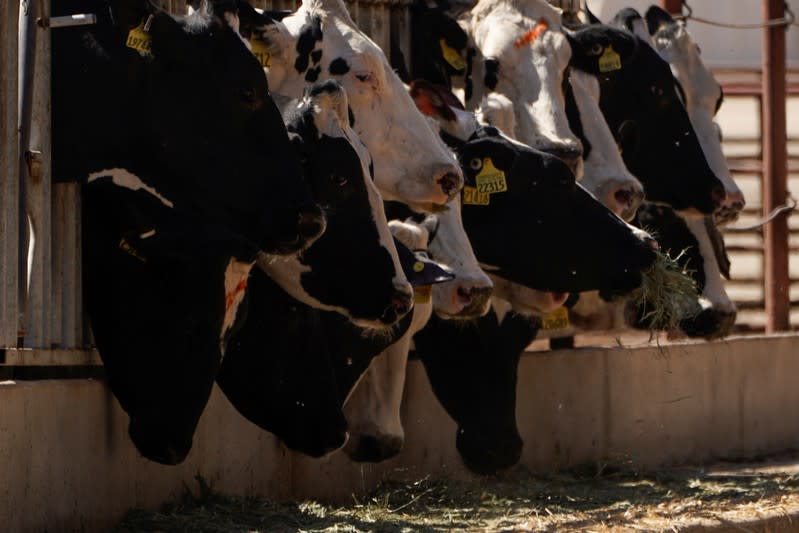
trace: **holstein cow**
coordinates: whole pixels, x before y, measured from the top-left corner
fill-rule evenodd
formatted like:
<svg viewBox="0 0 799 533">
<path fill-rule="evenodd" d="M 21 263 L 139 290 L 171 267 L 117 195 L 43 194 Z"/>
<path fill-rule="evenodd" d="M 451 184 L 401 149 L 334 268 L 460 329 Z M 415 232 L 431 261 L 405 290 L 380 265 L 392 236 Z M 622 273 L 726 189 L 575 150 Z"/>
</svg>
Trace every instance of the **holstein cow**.
<svg viewBox="0 0 799 533">
<path fill-rule="evenodd" d="M 486 184 L 486 176 L 502 174 L 507 186 L 507 192 L 490 194 L 488 198 L 478 196 L 474 190 L 465 187 L 463 211 L 464 222 L 478 258 L 493 274 L 496 289 L 501 293 L 506 280 L 558 293 L 536 301 L 538 293 L 526 300 L 526 307 L 546 311 L 562 303 L 571 287 L 599 286 L 627 290 L 641 282 L 636 273 L 649 264 L 654 256 L 647 243 L 634 236 L 629 227 L 576 186 L 573 176 L 558 159 L 501 137 L 493 128 L 479 128 L 468 142 L 449 139 L 456 145 L 469 187 Z M 499 318 L 492 312 L 463 327 L 434 317 L 415 337 L 416 348 L 426 367 L 437 398 L 459 425 L 457 445 L 467 465 L 477 472 L 489 472 L 512 465 L 518 460 L 521 446 L 515 424 L 515 375 L 519 354 L 534 336 L 538 325 L 529 318 L 510 312 Z M 508 246 L 502 237 L 510 226 L 531 242 L 547 241 L 547 231 L 576 246 L 574 250 L 584 252 L 595 262 L 602 259 L 639 257 L 641 263 L 626 265 L 627 283 L 596 262 L 596 270 L 575 268 L 564 249 L 555 247 L 546 260 L 554 264 L 550 273 L 541 269 L 535 254 L 526 255 L 524 246 Z M 620 246 L 630 246 L 623 252 L 607 254 L 590 250 L 588 244 L 579 240 L 579 232 L 572 232 L 567 221 L 560 224 L 559 212 L 574 217 L 600 215 L 586 223 L 596 228 L 615 228 L 603 244 L 619 238 Z M 567 189 L 549 188 L 546 184 L 563 186 Z M 489 164 L 493 171 L 481 172 Z M 536 199 L 549 204 L 544 207 Z M 589 278 L 579 279 L 585 273 Z"/>
<path fill-rule="evenodd" d="M 475 109 L 486 94 L 494 92 L 504 95 L 514 103 L 516 130 L 508 133 L 523 143 L 557 156 L 569 163 L 579 178 L 582 148 L 578 140 L 568 128 L 562 84 L 570 56 L 568 41 L 560 29 L 560 12 L 543 0 L 480 0 L 463 22 L 475 42 L 477 53 L 474 69 L 474 93 L 466 103 L 468 108 Z"/>
<path fill-rule="evenodd" d="M 392 69 L 379 47 L 356 27 L 342 0 L 305 0 L 297 12 L 279 22 L 262 21 L 253 31 L 252 44 L 263 47 L 268 56 L 267 75 L 274 92 L 294 98 L 301 96 L 304 87 L 322 77 L 334 77 L 346 88 L 353 114 L 353 129 L 362 137 L 374 160 L 376 185 L 385 199 L 403 201 L 422 211 L 435 211 L 456 195 L 462 186 L 462 175 L 455 161 L 410 100 L 400 79 Z"/>
<path fill-rule="evenodd" d="M 332 310 L 361 326 L 372 328 L 392 326 L 412 308 L 412 290 L 406 279 L 386 222 L 382 201 L 372 182 L 369 154 L 349 125 L 347 95 L 339 83 L 329 80 L 312 85 L 288 117 L 288 127 L 301 158 L 307 183 L 317 201 L 324 206 L 328 214 L 326 233 L 299 257 L 286 260 L 262 257 L 259 262 L 272 281 L 259 271 L 255 272 L 250 283 L 248 321 L 233 337 L 217 381 L 234 406 L 249 420 L 277 435 L 290 447 L 312 455 L 322 455 L 344 443 L 344 423 L 336 380 L 332 369 L 319 309 Z M 296 300 L 292 296 L 296 293 L 305 294 Z M 288 290 L 284 293 L 272 280 Z"/>
<path fill-rule="evenodd" d="M 491 282 L 481 270 L 460 223 L 453 223 L 454 216 L 460 219 L 460 202 L 456 199 L 450 202 L 448 211 L 440 215 L 419 215 L 397 203 L 392 203 L 391 216 L 399 218 L 390 222 L 393 232 L 404 244 L 420 253 L 429 254 L 437 261 L 450 266 L 456 277 L 453 281 L 438 283 L 433 286 L 432 295 L 428 294 L 415 304 L 413 320 L 404 335 L 382 353 L 374 358 L 345 404 L 345 412 L 350 428 L 350 438 L 345 450 L 355 461 L 380 461 L 396 455 L 402 447 L 404 435 L 399 417 L 405 378 L 405 368 L 413 335 L 424 327 L 434 310 L 439 317 L 452 320 L 471 319 L 484 315 L 488 310 Z"/>
<path fill-rule="evenodd" d="M 684 103 L 700 144 L 711 168 L 724 185 L 726 193 L 725 200 L 714 214 L 716 224 L 726 224 L 737 219 L 745 204 L 744 195 L 733 179 L 721 147 L 721 142 L 717 125 L 714 121 L 714 117 L 723 103 L 723 89 L 701 60 L 699 46 L 694 43 L 683 22 L 677 22 L 667 13 L 655 5 L 648 9 L 646 16 L 647 25 L 653 42 L 660 56 L 670 64 L 671 70 L 682 89 L 680 95 L 684 97 Z"/>
<path fill-rule="evenodd" d="M 323 237 L 301 255 L 285 259 L 262 255 L 258 265 L 293 297 L 314 308 L 341 313 L 362 327 L 379 327 L 392 324 L 409 310 L 412 304 L 412 289 L 405 278 L 387 223 L 381 198 L 372 180 L 370 154 L 349 124 L 347 93 L 337 81 L 330 80 L 314 84 L 307 89 L 304 98 L 290 110 L 286 123 L 302 160 L 306 180 L 315 200 L 327 211 L 328 227 Z M 368 287 L 368 291 L 353 290 L 353 287 Z"/>
<path fill-rule="evenodd" d="M 202 10 L 190 17 L 175 19 L 146 2 L 75 1 L 54 2 L 53 16 L 92 12 L 97 16 L 97 25 L 53 30 L 53 173 L 61 180 L 83 180 L 83 241 L 86 306 L 111 389 L 130 418 L 129 433 L 140 453 L 152 460 L 172 465 L 183 460 L 191 447 L 194 430 L 209 394 L 225 342 L 234 326 L 257 250 L 286 254 L 304 248 L 321 234 L 325 219 L 302 183 L 298 158 L 291 156 L 288 135 L 268 91 L 263 71 L 223 15 Z"/>
<path fill-rule="evenodd" d="M 611 35 L 618 35 L 618 31 L 602 25 L 593 25 L 573 33 L 579 47 L 579 37 L 607 36 L 607 44 L 592 57 L 580 63 L 572 62 L 572 67 L 597 75 L 600 82 L 600 107 L 611 129 L 618 137 L 626 167 L 643 183 L 647 199 L 687 213 L 710 214 L 724 201 L 725 193 L 723 185 L 708 164 L 678 93 L 679 89 L 668 66 L 649 45 L 633 34 L 626 34 L 637 42 L 636 52 L 626 61 L 615 50 Z M 596 38 L 590 38 L 584 46 L 588 49 L 595 46 Z"/>
</svg>

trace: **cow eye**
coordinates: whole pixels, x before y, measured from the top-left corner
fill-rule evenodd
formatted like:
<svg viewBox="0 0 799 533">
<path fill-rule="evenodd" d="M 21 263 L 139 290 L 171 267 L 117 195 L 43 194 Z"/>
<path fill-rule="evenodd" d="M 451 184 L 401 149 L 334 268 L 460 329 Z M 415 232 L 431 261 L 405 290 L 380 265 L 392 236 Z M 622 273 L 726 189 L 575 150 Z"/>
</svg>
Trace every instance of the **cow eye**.
<svg viewBox="0 0 799 533">
<path fill-rule="evenodd" d="M 470 167 L 474 170 L 479 170 L 482 166 L 482 160 L 479 158 L 474 158 L 469 163 Z"/>
<path fill-rule="evenodd" d="M 594 43 L 590 48 L 587 53 L 591 56 L 597 56 L 603 53 L 604 49 L 604 47 L 599 43 Z"/>
<path fill-rule="evenodd" d="M 650 88 L 652 93 L 653 94 L 658 97 L 662 97 L 664 93 L 663 92 L 662 88 L 661 88 L 657 86 L 653 86 Z"/>
<path fill-rule="evenodd" d="M 341 187 L 345 186 L 348 182 L 348 178 L 343 176 L 332 175 L 331 177 L 331 181 L 336 185 L 340 187 Z"/>
</svg>

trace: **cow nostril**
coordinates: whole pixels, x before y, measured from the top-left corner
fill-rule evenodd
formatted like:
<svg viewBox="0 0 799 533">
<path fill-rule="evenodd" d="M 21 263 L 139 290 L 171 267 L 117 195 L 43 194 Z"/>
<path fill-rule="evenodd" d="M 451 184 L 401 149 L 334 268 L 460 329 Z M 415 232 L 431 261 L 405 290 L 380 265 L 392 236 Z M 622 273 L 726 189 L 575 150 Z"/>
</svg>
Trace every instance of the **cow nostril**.
<svg viewBox="0 0 799 533">
<path fill-rule="evenodd" d="M 472 290 L 464 287 L 458 287 L 456 292 L 459 299 L 464 305 L 468 305 L 472 300 Z"/>
<path fill-rule="evenodd" d="M 614 197 L 620 204 L 624 205 L 628 205 L 632 202 L 633 194 L 632 190 L 628 189 L 619 189 L 614 193 Z"/>
<path fill-rule="evenodd" d="M 408 292 L 396 290 L 391 299 L 391 304 L 385 309 L 383 314 L 380 318 L 380 321 L 387 325 L 395 322 L 410 311 L 412 303 L 412 297 Z"/>
<path fill-rule="evenodd" d="M 460 189 L 461 181 L 460 177 L 456 174 L 451 172 L 448 172 L 441 177 L 438 181 L 443 191 L 448 197 L 452 197 Z"/>
<path fill-rule="evenodd" d="M 318 238 L 326 230 L 326 220 L 323 214 L 317 207 L 308 209 L 304 209 L 299 212 L 298 225 L 298 231 L 301 237 L 307 240 Z"/>
</svg>

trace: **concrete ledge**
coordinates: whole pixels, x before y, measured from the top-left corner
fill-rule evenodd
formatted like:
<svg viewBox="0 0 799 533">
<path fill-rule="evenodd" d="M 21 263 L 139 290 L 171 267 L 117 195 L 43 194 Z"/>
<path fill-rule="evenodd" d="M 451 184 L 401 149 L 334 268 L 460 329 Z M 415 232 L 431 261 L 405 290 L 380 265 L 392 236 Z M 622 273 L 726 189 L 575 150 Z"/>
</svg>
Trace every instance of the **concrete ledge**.
<svg viewBox="0 0 799 533">
<path fill-rule="evenodd" d="M 405 450 L 395 459 L 379 465 L 354 464 L 340 453 L 318 461 L 288 453 L 275 439 L 242 419 L 218 391 L 214 392 L 195 437 L 195 447 L 184 465 L 166 468 L 139 458 L 126 435 L 127 418 L 101 381 L 90 380 L 6 382 L 0 387 L 0 518 L 7 531 L 96 531 L 115 523 L 129 507 L 155 507 L 167 499 L 177 497 L 199 472 L 220 492 L 282 500 L 314 497 L 333 502 L 347 502 L 368 492 L 384 477 L 413 479 L 428 475 L 470 479 L 454 447 L 455 426 L 434 398 L 420 363 L 410 364 L 404 414 L 407 438 Z M 520 363 L 517 418 L 525 444 L 522 461 L 528 469 L 549 471 L 581 464 L 609 462 L 651 468 L 731 457 L 751 457 L 799 447 L 799 388 L 793 384 L 799 372 L 799 336 L 785 335 L 663 347 L 594 349 L 528 353 Z"/>
</svg>

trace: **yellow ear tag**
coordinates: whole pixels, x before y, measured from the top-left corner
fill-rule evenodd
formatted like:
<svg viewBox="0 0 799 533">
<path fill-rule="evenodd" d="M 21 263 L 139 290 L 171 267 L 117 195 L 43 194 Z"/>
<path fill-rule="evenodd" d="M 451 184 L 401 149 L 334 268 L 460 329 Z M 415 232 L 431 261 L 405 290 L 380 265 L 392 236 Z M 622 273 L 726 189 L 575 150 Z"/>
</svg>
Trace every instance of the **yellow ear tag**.
<svg viewBox="0 0 799 533">
<path fill-rule="evenodd" d="M 432 285 L 425 285 L 421 286 L 414 287 L 414 303 L 419 304 L 428 303 L 431 301 L 432 289 Z"/>
<path fill-rule="evenodd" d="M 443 57 L 453 68 L 459 71 L 465 69 L 467 65 L 465 61 L 458 52 L 457 50 L 449 46 L 444 38 L 440 38 L 439 42 Z"/>
<path fill-rule="evenodd" d="M 417 272 L 422 272 L 424 269 L 424 263 L 420 261 L 418 261 L 414 263 L 413 267 L 413 271 L 419 273 Z"/>
<path fill-rule="evenodd" d="M 489 205 L 490 201 L 490 195 L 487 193 L 483 193 L 479 192 L 477 188 L 469 186 L 463 186 L 463 204 L 468 205 Z"/>
<path fill-rule="evenodd" d="M 141 55 L 146 56 L 151 55 L 151 35 L 145 31 L 145 20 L 141 20 L 143 21 L 137 26 L 129 31 L 126 43 L 126 46 L 138 51 Z"/>
<path fill-rule="evenodd" d="M 603 73 L 620 70 L 622 66 L 619 54 L 613 50 L 612 45 L 608 45 L 605 49 L 603 53 L 599 58 L 598 63 L 599 67 L 599 71 Z"/>
<path fill-rule="evenodd" d="M 264 68 L 270 67 L 271 63 L 271 54 L 268 49 L 265 41 L 254 36 L 250 41 L 252 53 Z"/>
<path fill-rule="evenodd" d="M 570 324 L 569 320 L 568 309 L 565 307 L 559 307 L 559 308 L 548 314 L 542 318 L 542 329 L 547 330 L 556 330 L 568 328 Z"/>
<path fill-rule="evenodd" d="M 475 179 L 477 188 L 480 193 L 490 194 L 507 191 L 507 184 L 504 172 L 498 169 L 493 164 L 493 160 L 489 157 L 483 158 L 483 164 L 481 170 L 477 175 Z"/>
</svg>

